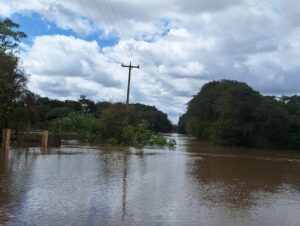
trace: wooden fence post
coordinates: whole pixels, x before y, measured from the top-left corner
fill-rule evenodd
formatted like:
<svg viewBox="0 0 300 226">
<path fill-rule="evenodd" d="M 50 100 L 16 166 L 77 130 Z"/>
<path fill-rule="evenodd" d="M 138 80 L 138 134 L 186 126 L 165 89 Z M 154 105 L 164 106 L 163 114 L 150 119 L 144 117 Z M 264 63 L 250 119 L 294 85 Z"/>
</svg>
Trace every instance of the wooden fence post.
<svg viewBox="0 0 300 226">
<path fill-rule="evenodd" d="M 48 131 L 44 131 L 42 135 L 42 146 L 43 148 L 47 148 L 48 146 L 48 134 L 49 136 Z"/>
<path fill-rule="evenodd" d="M 10 144 L 11 130 L 9 129 L 5 129 L 3 130 L 3 134 L 2 147 L 3 151 L 8 151 L 10 146 Z"/>
</svg>

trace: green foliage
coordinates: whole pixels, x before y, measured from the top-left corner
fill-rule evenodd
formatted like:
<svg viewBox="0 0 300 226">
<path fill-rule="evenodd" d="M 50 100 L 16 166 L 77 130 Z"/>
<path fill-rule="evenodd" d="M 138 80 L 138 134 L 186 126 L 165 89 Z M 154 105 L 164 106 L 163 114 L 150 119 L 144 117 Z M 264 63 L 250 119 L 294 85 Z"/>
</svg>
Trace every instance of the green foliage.
<svg viewBox="0 0 300 226">
<path fill-rule="evenodd" d="M 136 126 L 129 124 L 130 120 L 128 119 L 131 115 L 129 114 L 128 109 L 119 106 L 107 109 L 101 115 L 100 120 L 91 115 L 81 112 L 80 113 L 76 112 L 71 113 L 66 117 L 60 118 L 53 121 L 51 125 L 50 131 L 55 134 L 70 133 L 77 133 L 82 141 L 93 141 L 100 139 L 111 145 L 116 145 L 118 144 L 139 147 L 143 147 L 149 145 L 167 145 L 167 142 L 164 136 L 160 133 L 156 134 L 149 129 L 149 123 L 145 120 L 143 120 Z"/>
<path fill-rule="evenodd" d="M 135 127 L 134 127 L 130 125 L 127 126 L 122 129 L 121 137 L 121 141 L 126 144 L 132 145 L 135 143 L 133 142 L 135 135 Z"/>
<path fill-rule="evenodd" d="M 7 127 L 11 115 L 18 105 L 17 102 L 20 99 L 26 88 L 27 78 L 25 72 L 19 68 L 19 59 L 15 54 L 14 56 L 13 50 L 18 46 L 21 39 L 26 37 L 25 33 L 18 31 L 19 25 L 15 23 L 9 19 L 0 19 L 0 128 Z"/>
<path fill-rule="evenodd" d="M 48 111 L 45 116 L 46 120 L 50 120 L 49 121 L 59 118 L 62 118 L 68 116 L 69 114 L 73 112 L 73 111 L 71 108 L 67 107 L 55 107 L 57 108 L 53 108 Z"/>
<path fill-rule="evenodd" d="M 26 89 L 27 77 L 24 71 L 20 70 L 18 67 L 18 62 L 19 62 L 18 58 L 11 54 L 5 53 L 0 53 L 0 127 L 7 126 L 10 118 L 9 117 L 17 106 L 17 103 Z"/>
<path fill-rule="evenodd" d="M 180 119 L 179 124 L 180 130 L 195 136 L 203 140 L 207 140 L 217 144 L 224 145 L 250 146 L 263 144 L 292 146 L 300 149 L 298 138 L 300 133 L 300 97 L 296 96 L 290 97 L 283 97 L 279 100 L 273 97 L 263 96 L 244 83 L 233 81 L 224 80 L 211 82 L 203 86 L 201 90 L 188 104 L 188 110 Z"/>
<path fill-rule="evenodd" d="M 85 142 L 94 141 L 99 137 L 99 123 L 97 119 L 92 116 L 85 113 L 75 112 L 74 113 L 70 113 L 68 116 L 63 118 L 57 119 L 53 122 L 51 126 L 50 131 L 57 134 L 62 133 L 77 133 L 82 141 L 87 141 Z"/>
<path fill-rule="evenodd" d="M 150 142 L 151 145 L 156 145 L 163 146 L 168 144 L 167 140 L 166 139 L 163 135 L 164 134 L 159 133 L 157 134 L 152 134 Z"/>
<path fill-rule="evenodd" d="M 114 138 L 111 138 L 107 140 L 107 142 L 108 144 L 113 146 L 118 145 L 118 140 Z"/>
<path fill-rule="evenodd" d="M 300 149 L 300 131 L 299 133 L 291 134 L 289 135 L 288 140 L 288 144 L 290 148 L 296 149 Z"/>
<path fill-rule="evenodd" d="M 288 134 L 289 120 L 289 115 L 284 105 L 280 103 L 275 99 L 271 97 L 263 97 L 263 100 L 260 105 L 258 105 L 254 113 L 255 117 L 255 121 L 257 125 L 257 135 L 259 139 L 263 142 L 275 144 L 282 144 L 286 143 Z"/>
<path fill-rule="evenodd" d="M 121 131 L 121 132 L 120 136 L 118 132 L 113 133 L 109 133 L 112 135 L 110 136 L 116 135 L 113 137 L 111 137 L 107 139 L 107 143 L 113 145 L 120 144 L 138 147 L 142 147 L 150 145 L 167 145 L 167 142 L 164 136 L 160 133 L 156 134 L 148 129 L 149 128 L 149 124 L 146 120 L 142 120 L 137 126 L 128 125 L 122 128 L 113 127 Z"/>
<path fill-rule="evenodd" d="M 101 135 L 102 139 L 107 140 L 111 138 L 116 138 L 118 141 L 121 140 L 122 133 L 122 129 L 130 125 L 131 125 L 128 121 L 129 113 L 128 108 L 125 107 L 127 106 L 120 106 L 116 105 L 111 107 L 104 110 L 100 116 L 100 127 Z"/>
<path fill-rule="evenodd" d="M 143 120 L 136 128 L 135 131 L 136 129 L 133 139 L 133 145 L 136 146 L 142 147 L 148 145 L 150 145 L 150 143 L 152 139 L 152 133 L 149 129 L 148 131 L 148 122 Z"/>
<path fill-rule="evenodd" d="M 105 141 L 113 137 L 117 139 L 119 143 L 136 146 L 142 146 L 149 145 L 152 137 L 152 132 L 157 132 L 156 129 L 159 129 L 159 123 L 166 124 L 165 128 L 168 128 L 169 122 L 160 121 L 156 122 L 157 126 L 155 130 L 155 124 L 149 114 L 151 113 L 151 107 L 149 107 L 150 111 L 148 113 L 147 107 L 142 107 L 142 105 L 130 105 L 117 104 L 108 106 L 101 112 L 100 119 L 100 124 L 101 136 Z M 164 132 L 164 126 L 162 126 L 162 131 L 158 132 Z M 153 138 L 154 142 L 159 140 Z M 141 108 L 143 110 L 141 113 Z"/>
<path fill-rule="evenodd" d="M 27 37 L 27 35 L 23 32 L 18 30 L 20 27 L 20 25 L 12 21 L 11 19 L 7 18 L 5 19 L 0 19 L 0 52 L 3 53 L 7 51 L 8 50 L 13 50 L 18 47 L 19 43 L 20 43 L 21 39 Z"/>
</svg>

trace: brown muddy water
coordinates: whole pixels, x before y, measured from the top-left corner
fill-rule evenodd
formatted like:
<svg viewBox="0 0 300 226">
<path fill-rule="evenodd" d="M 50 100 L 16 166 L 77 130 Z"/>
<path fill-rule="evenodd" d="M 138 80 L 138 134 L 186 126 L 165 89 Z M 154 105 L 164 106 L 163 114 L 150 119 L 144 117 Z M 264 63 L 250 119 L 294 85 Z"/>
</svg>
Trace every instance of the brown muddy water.
<svg viewBox="0 0 300 226">
<path fill-rule="evenodd" d="M 13 148 L 8 154 L 1 152 L 0 159 L 0 225 L 55 225 L 138 225 L 145 226 L 149 225 L 191 226 L 195 225 L 214 226 L 232 226 L 239 225 L 252 226 L 300 225 L 300 152 L 283 150 L 264 150 L 211 147 L 188 137 L 173 134 L 178 144 L 176 150 L 148 148 L 141 151 L 136 149 L 77 146 L 63 146 L 62 148 L 43 151 L 38 148 Z"/>
</svg>

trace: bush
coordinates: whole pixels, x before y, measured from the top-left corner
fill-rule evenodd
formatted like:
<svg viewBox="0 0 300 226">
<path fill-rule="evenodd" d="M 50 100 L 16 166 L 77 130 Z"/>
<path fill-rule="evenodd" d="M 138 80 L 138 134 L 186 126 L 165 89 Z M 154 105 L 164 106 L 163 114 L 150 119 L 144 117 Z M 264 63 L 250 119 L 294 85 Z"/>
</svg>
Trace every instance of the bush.
<svg viewBox="0 0 300 226">
<path fill-rule="evenodd" d="M 117 139 L 113 138 L 109 138 L 111 139 L 108 139 L 107 143 L 110 145 L 113 145 L 114 146 L 118 144 L 118 143 Z"/>
<path fill-rule="evenodd" d="M 288 142 L 289 146 L 290 147 L 294 149 L 300 149 L 300 133 L 296 134 L 294 134 L 290 135 Z"/>
<path fill-rule="evenodd" d="M 149 145 L 166 145 L 168 144 L 164 136 L 160 133 L 156 134 L 149 130 L 149 124 L 146 120 L 142 120 L 142 122 L 136 126 L 135 127 L 130 125 L 126 126 L 122 130 L 121 136 L 117 137 L 112 137 L 107 140 L 107 144 L 108 143 L 112 145 L 121 144 L 133 146 L 138 147 L 143 147 Z"/>
<path fill-rule="evenodd" d="M 99 121 L 94 117 L 90 115 L 80 112 L 73 112 L 75 113 L 71 113 L 66 117 L 54 120 L 50 128 L 50 131 L 57 134 L 62 133 L 76 133 L 79 135 L 79 139 L 86 142 L 95 141 L 99 136 Z"/>
<path fill-rule="evenodd" d="M 164 135 L 160 133 L 158 134 L 153 134 L 150 141 L 150 144 L 154 145 L 158 145 L 162 146 L 167 145 L 167 142 L 164 136 L 162 136 Z"/>
</svg>

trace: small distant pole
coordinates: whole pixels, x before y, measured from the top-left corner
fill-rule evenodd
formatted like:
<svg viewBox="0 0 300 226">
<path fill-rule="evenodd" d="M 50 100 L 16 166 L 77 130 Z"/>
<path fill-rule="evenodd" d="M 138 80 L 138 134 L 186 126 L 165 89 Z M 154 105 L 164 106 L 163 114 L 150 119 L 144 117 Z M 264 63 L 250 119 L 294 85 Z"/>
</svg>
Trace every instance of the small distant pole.
<svg viewBox="0 0 300 226">
<path fill-rule="evenodd" d="M 2 147 L 3 151 L 8 151 L 10 146 L 10 144 L 11 130 L 9 129 L 5 129 L 3 130 L 3 134 Z"/>
<path fill-rule="evenodd" d="M 139 69 L 140 68 L 139 64 L 138 66 L 132 66 L 131 61 L 129 65 L 125 65 L 123 64 L 120 66 L 129 68 L 128 84 L 127 90 L 127 94 L 126 105 L 130 104 L 129 103 L 130 88 L 131 78 L 131 71 L 134 67 L 135 68 Z"/>
<path fill-rule="evenodd" d="M 48 134 L 49 136 L 48 131 L 44 131 L 42 135 L 42 148 L 47 148 L 48 146 Z"/>
</svg>

